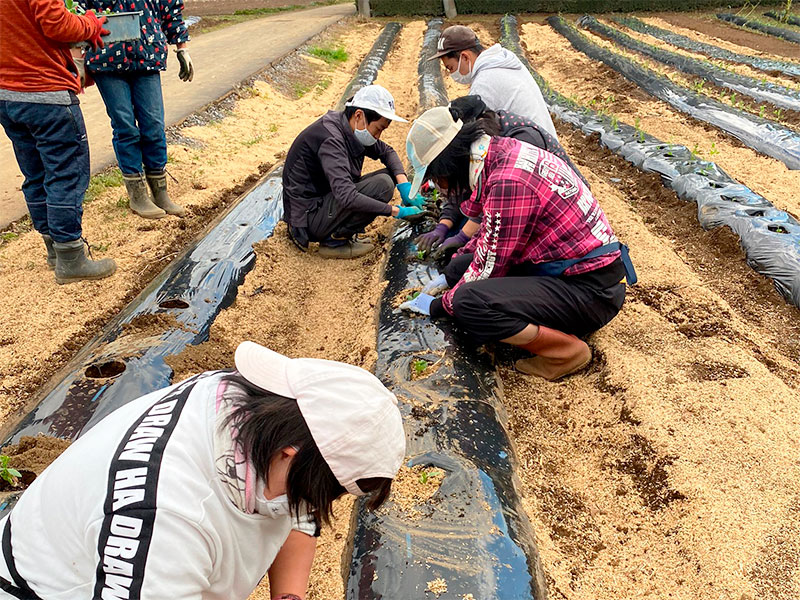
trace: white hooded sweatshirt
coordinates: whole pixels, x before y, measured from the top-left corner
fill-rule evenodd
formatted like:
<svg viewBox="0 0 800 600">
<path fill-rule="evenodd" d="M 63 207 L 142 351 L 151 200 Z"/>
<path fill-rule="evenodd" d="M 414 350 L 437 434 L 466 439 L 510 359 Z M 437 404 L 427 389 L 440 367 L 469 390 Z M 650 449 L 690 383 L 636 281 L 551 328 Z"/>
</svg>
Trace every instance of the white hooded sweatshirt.
<svg viewBox="0 0 800 600">
<path fill-rule="evenodd" d="M 504 110 L 532 120 L 557 139 L 557 135 L 541 91 L 528 70 L 514 53 L 504 48 L 499 44 L 495 44 L 481 53 L 477 58 L 472 68 L 472 76 L 470 95 L 479 95 L 491 111 Z"/>
</svg>

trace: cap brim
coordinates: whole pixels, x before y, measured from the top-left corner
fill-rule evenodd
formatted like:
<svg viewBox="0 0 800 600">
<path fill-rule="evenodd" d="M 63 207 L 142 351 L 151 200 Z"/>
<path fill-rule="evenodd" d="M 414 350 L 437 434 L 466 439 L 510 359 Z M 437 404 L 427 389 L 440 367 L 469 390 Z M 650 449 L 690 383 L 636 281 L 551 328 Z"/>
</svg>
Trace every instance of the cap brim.
<svg viewBox="0 0 800 600">
<path fill-rule="evenodd" d="M 287 373 L 287 368 L 291 359 L 253 342 L 245 341 L 240 344 L 235 351 L 234 362 L 237 369 L 243 377 L 255 385 L 263 389 L 285 397 L 294 398 L 294 394 L 288 382 Z"/>
<path fill-rule="evenodd" d="M 453 51 L 450 50 L 442 50 L 444 51 L 439 51 L 435 54 L 427 59 L 426 60 L 428 61 L 442 58 L 444 56 Z"/>
<path fill-rule="evenodd" d="M 383 117 L 393 121 L 404 123 L 408 123 L 409 122 L 405 119 L 392 112 L 384 110 L 380 110 L 373 108 L 371 110 L 376 112 Z"/>
<path fill-rule="evenodd" d="M 415 198 L 419 192 L 422 185 L 426 179 L 425 175 L 428 167 L 428 165 L 425 165 L 418 168 L 415 168 L 413 181 L 409 193 L 409 198 Z"/>
</svg>

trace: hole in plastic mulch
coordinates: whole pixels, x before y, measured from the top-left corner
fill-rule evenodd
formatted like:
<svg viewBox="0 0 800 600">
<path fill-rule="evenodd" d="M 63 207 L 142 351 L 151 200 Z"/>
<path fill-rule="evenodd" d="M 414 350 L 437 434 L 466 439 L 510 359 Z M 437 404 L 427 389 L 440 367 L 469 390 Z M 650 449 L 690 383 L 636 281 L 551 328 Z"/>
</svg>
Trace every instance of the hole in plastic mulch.
<svg viewBox="0 0 800 600">
<path fill-rule="evenodd" d="M 759 210 L 751 209 L 745 211 L 748 216 L 753 217 L 764 217 L 766 213 L 764 210 Z"/>
<path fill-rule="evenodd" d="M 772 224 L 767 226 L 768 229 L 773 232 L 782 234 L 786 234 L 790 233 L 789 230 L 782 226 L 777 224 Z"/>
<path fill-rule="evenodd" d="M 86 377 L 92 379 L 102 379 L 114 377 L 119 375 L 125 371 L 126 365 L 122 361 L 115 360 L 107 362 L 93 365 L 91 365 L 87 368 L 85 372 Z"/>
<path fill-rule="evenodd" d="M 711 181 L 713 182 L 709 182 L 709 187 L 716 189 L 722 188 L 725 187 L 724 185 L 716 182 Z"/>
<path fill-rule="evenodd" d="M 163 308 L 172 309 L 172 308 L 183 309 L 189 308 L 189 303 L 180 299 L 174 298 L 165 300 L 159 303 L 159 307 Z"/>
</svg>

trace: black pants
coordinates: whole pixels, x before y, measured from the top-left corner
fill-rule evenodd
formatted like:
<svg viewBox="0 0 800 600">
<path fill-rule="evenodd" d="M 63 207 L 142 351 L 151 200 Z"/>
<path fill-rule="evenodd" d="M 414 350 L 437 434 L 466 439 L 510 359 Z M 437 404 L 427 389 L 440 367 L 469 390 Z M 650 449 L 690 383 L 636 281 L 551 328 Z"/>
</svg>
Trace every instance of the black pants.
<svg viewBox="0 0 800 600">
<path fill-rule="evenodd" d="M 526 275 L 524 266 L 516 267 L 507 276 L 466 283 L 459 287 L 453 299 L 454 316 L 460 325 L 479 342 L 502 340 L 521 332 L 529 324 L 540 325 L 579 336 L 585 336 L 607 324 L 621 309 L 625 296 L 625 284 L 620 283 L 625 274 L 622 262 L 618 259 L 612 264 L 588 273 L 572 276 L 550 277 Z M 459 281 L 471 263 L 473 254 L 465 254 L 454 258 L 445 269 L 445 276 L 451 288 Z"/>
<path fill-rule="evenodd" d="M 308 213 L 308 233 L 310 241 L 321 242 L 332 236 L 340 239 L 344 239 L 361 232 L 378 216 L 373 213 L 359 212 L 341 208 L 332 192 L 323 197 L 317 207 Z M 355 185 L 359 192 L 374 199 L 379 200 L 388 204 L 392 199 L 395 187 L 394 181 L 386 168 L 363 176 Z"/>
</svg>

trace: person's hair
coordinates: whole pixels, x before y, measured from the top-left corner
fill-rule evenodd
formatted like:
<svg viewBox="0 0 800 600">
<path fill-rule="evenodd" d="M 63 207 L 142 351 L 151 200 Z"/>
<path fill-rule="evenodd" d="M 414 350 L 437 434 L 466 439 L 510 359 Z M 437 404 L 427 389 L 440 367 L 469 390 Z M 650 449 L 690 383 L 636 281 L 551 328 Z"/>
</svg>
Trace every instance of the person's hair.
<svg viewBox="0 0 800 600">
<path fill-rule="evenodd" d="M 291 446 L 298 448 L 289 468 L 286 492 L 290 507 L 295 515 L 299 513 L 301 502 L 305 502 L 322 523 L 329 524 L 332 516 L 332 503 L 347 491 L 337 480 L 318 448 L 295 400 L 262 389 L 250 382 L 234 370 L 224 378 L 228 385 L 236 386 L 241 393 L 234 409 L 224 425 L 235 424 L 237 433 L 234 440 L 243 454 L 252 464 L 257 474 L 267 483 L 271 461 L 285 448 Z M 387 478 L 369 478 L 356 481 L 360 489 L 371 496 L 366 504 L 370 510 L 375 510 L 386 500 L 391 489 L 392 480 Z"/>
<path fill-rule="evenodd" d="M 450 194 L 463 194 L 469 190 L 469 174 L 471 145 L 483 135 L 488 133 L 486 129 L 488 122 L 482 118 L 474 122 L 465 124 L 448 145 L 430 164 L 426 171 L 426 177 L 434 180 L 445 179 Z"/>
<path fill-rule="evenodd" d="M 474 46 L 456 51 L 453 51 L 446 54 L 445 57 L 454 59 L 458 58 L 461 52 L 467 51 L 471 51 L 477 55 L 480 55 L 485 49 L 479 41 Z"/>
<path fill-rule="evenodd" d="M 345 117 L 349 120 L 351 119 L 357 110 L 362 110 L 366 118 L 367 124 L 369 124 L 382 118 L 382 116 L 373 110 L 354 106 L 347 106 L 344 110 Z M 347 100 L 347 102 L 351 102 L 353 99 L 352 97 Z"/>
</svg>

